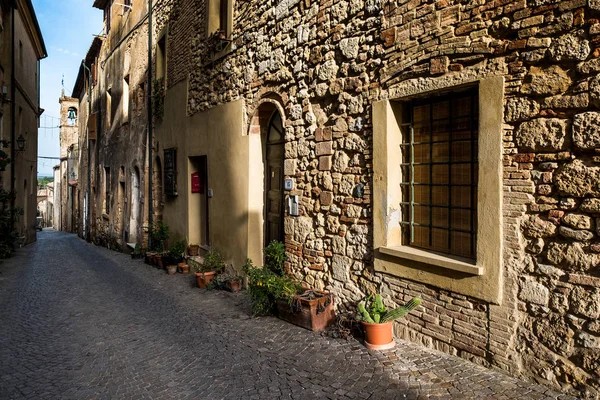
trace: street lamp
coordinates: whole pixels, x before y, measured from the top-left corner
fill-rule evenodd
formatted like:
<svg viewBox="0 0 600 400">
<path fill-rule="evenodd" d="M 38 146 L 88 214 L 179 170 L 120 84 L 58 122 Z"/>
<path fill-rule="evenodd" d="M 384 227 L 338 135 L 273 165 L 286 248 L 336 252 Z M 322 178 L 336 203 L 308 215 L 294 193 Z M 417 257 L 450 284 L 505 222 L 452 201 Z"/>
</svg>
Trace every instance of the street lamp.
<svg viewBox="0 0 600 400">
<path fill-rule="evenodd" d="M 26 139 L 24 138 L 22 134 L 20 134 L 18 138 L 16 140 L 17 144 L 17 148 L 16 151 L 21 152 L 23 152 L 24 151 Z"/>
</svg>

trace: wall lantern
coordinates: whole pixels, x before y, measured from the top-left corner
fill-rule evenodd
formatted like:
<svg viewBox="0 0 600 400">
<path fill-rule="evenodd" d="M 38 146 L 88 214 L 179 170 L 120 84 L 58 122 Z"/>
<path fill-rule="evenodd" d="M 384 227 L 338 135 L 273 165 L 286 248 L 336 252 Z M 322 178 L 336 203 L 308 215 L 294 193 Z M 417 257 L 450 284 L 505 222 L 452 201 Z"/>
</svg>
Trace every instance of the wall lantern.
<svg viewBox="0 0 600 400">
<path fill-rule="evenodd" d="M 24 151 L 26 139 L 24 138 L 22 134 L 16 139 L 17 145 L 17 151 L 21 152 Z"/>
</svg>

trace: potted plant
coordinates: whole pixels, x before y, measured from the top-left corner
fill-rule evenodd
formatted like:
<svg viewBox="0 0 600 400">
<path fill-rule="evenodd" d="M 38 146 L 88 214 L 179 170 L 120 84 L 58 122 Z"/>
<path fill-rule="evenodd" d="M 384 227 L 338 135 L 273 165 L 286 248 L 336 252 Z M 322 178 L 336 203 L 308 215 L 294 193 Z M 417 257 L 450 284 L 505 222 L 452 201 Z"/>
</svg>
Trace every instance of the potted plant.
<svg viewBox="0 0 600 400">
<path fill-rule="evenodd" d="M 284 267 L 284 263 L 287 259 L 285 252 L 285 244 L 281 242 L 273 240 L 264 250 L 264 254 L 265 260 L 264 266 L 268 269 L 274 273 L 279 276 L 283 276 L 285 274 Z"/>
<path fill-rule="evenodd" d="M 309 289 L 300 294 L 297 294 L 287 299 L 283 298 L 279 298 L 277 302 L 277 309 L 279 318 L 291 323 L 313 331 L 319 331 L 324 329 L 331 325 L 335 320 L 335 314 L 333 296 L 331 293 L 313 289 Z"/>
<path fill-rule="evenodd" d="M 243 277 L 237 273 L 231 264 L 226 264 L 224 272 L 214 277 L 211 281 L 208 287 L 209 289 L 228 290 L 234 292 L 240 291 L 242 289 L 242 285 Z"/>
<path fill-rule="evenodd" d="M 188 255 L 193 257 L 199 255 L 199 250 L 200 246 L 195 244 L 190 244 L 188 247 Z"/>
<path fill-rule="evenodd" d="M 145 253 L 142 249 L 139 244 L 136 244 L 134 249 L 132 253 L 131 254 L 131 258 L 133 259 L 137 259 L 144 258 L 145 254 Z"/>
<path fill-rule="evenodd" d="M 195 273 L 197 284 L 199 288 L 206 288 L 215 275 L 223 270 L 225 266 L 224 257 L 216 250 L 211 248 L 204 257 L 204 261 L 201 265 L 200 270 Z"/>
<path fill-rule="evenodd" d="M 404 316 L 421 304 L 421 299 L 417 298 L 413 298 L 403 306 L 390 310 L 386 309 L 380 294 L 376 294 L 375 296 L 369 295 L 365 301 L 360 301 L 357 307 L 358 313 L 358 317 L 361 321 L 365 334 L 365 344 L 368 349 L 379 350 L 389 349 L 394 347 L 395 343 L 393 339 L 393 322 L 398 319 Z"/>
<path fill-rule="evenodd" d="M 186 247 L 185 240 L 181 240 L 173 243 L 169 250 L 168 257 L 168 261 L 167 266 L 168 268 L 172 266 L 175 271 L 183 264 L 183 257 Z"/>
<path fill-rule="evenodd" d="M 294 296 L 301 293 L 303 290 L 301 283 L 286 275 L 282 276 L 277 275 L 267 268 L 259 268 L 255 267 L 250 259 L 247 259 L 246 263 L 243 268 L 248 277 L 248 284 L 250 300 L 252 311 L 255 316 L 273 315 L 277 313 L 277 304 L 278 300 L 284 300 L 289 304 Z"/>
<path fill-rule="evenodd" d="M 162 221 L 158 221 L 150 228 L 149 232 L 152 242 L 152 249 L 157 253 L 154 258 L 154 264 L 159 268 L 164 268 L 163 258 L 165 250 L 165 244 L 169 237 L 169 227 Z"/>
</svg>

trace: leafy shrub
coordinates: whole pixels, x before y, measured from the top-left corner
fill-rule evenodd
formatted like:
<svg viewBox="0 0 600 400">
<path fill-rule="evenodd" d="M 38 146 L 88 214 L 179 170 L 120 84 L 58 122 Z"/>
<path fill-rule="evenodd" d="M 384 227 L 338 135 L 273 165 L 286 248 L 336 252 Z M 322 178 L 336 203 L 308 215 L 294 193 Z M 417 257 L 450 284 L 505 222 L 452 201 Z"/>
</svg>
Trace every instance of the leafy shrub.
<svg viewBox="0 0 600 400">
<path fill-rule="evenodd" d="M 273 241 L 264 249 L 265 259 L 265 267 L 275 274 L 279 276 L 284 276 L 284 263 L 287 259 L 285 252 L 285 247 L 284 243 L 277 241 Z"/>
<path fill-rule="evenodd" d="M 175 241 L 169 250 L 169 256 L 175 259 L 180 263 L 186 250 L 186 244 L 185 240 L 178 240 L 180 241 Z"/>
<path fill-rule="evenodd" d="M 218 273 L 224 270 L 225 264 L 224 258 L 221 253 L 214 249 L 210 249 L 204 257 L 203 268 L 202 268 L 204 272 L 212 271 L 216 271 Z"/>
<path fill-rule="evenodd" d="M 248 277 L 249 283 L 249 292 L 252 311 L 255 316 L 271 315 L 275 313 L 278 299 L 285 299 L 291 302 L 294 296 L 302 292 L 302 285 L 287 275 L 279 276 L 267 268 L 258 268 L 253 265 L 252 260 L 247 259 L 246 263 L 243 268 Z"/>
<path fill-rule="evenodd" d="M 149 233 L 152 240 L 152 250 L 156 251 L 163 252 L 165 248 L 165 243 L 169 238 L 169 227 L 162 221 L 158 221 L 152 225 L 150 229 Z"/>
</svg>

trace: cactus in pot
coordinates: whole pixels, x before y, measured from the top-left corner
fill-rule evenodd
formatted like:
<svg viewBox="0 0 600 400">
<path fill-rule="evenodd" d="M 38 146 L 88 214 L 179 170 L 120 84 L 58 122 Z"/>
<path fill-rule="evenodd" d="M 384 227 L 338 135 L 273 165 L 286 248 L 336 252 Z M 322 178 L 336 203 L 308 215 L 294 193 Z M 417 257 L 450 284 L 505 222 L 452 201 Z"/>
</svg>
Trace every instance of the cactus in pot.
<svg viewBox="0 0 600 400">
<path fill-rule="evenodd" d="M 388 349 L 394 347 L 393 334 L 393 321 L 406 315 L 421 304 L 421 298 L 413 298 L 403 306 L 390 310 L 387 309 L 380 294 L 376 294 L 373 299 L 372 294 L 364 301 L 359 302 L 357 307 L 359 320 L 363 321 L 363 326 L 365 330 L 365 341 L 368 348 L 373 349 Z"/>
</svg>

